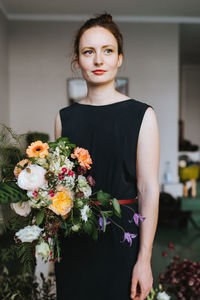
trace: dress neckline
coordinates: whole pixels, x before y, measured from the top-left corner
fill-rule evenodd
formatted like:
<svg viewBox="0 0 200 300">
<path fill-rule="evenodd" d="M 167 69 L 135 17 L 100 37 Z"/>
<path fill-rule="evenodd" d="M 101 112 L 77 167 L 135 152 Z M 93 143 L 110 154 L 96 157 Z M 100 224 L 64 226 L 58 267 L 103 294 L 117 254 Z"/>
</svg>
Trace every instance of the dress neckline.
<svg viewBox="0 0 200 300">
<path fill-rule="evenodd" d="M 85 104 L 77 102 L 74 103 L 78 105 L 80 105 L 78 106 L 93 107 L 107 107 L 120 104 L 132 101 L 133 100 L 131 97 L 130 99 L 122 100 L 123 101 L 114 102 L 109 104 L 99 105 Z"/>
</svg>

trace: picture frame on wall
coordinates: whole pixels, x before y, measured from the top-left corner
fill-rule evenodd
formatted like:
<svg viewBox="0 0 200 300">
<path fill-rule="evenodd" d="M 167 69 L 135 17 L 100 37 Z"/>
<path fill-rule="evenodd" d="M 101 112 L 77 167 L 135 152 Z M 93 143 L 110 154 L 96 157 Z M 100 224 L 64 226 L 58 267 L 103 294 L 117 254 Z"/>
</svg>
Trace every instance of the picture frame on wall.
<svg viewBox="0 0 200 300">
<path fill-rule="evenodd" d="M 87 95 L 87 85 L 85 79 L 81 78 L 75 78 L 77 79 L 72 78 L 68 78 L 70 79 L 67 79 L 67 96 L 69 103 L 69 105 L 71 105 L 75 102 L 79 102 L 82 99 Z M 115 87 L 119 92 L 128 96 L 128 78 L 124 77 L 117 77 L 115 80 Z"/>
</svg>

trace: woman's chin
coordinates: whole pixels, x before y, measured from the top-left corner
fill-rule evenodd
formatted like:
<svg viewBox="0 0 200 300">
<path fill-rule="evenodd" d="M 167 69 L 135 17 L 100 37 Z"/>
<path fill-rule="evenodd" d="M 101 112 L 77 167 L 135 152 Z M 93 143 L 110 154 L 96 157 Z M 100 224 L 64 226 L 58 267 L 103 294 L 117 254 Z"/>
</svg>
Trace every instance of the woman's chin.
<svg viewBox="0 0 200 300">
<path fill-rule="evenodd" d="M 104 85 L 113 84 L 115 79 L 116 78 L 106 78 L 100 77 L 102 78 L 98 77 L 100 78 L 89 80 L 88 79 L 86 80 L 89 87 L 90 85 L 91 87 Z"/>
</svg>

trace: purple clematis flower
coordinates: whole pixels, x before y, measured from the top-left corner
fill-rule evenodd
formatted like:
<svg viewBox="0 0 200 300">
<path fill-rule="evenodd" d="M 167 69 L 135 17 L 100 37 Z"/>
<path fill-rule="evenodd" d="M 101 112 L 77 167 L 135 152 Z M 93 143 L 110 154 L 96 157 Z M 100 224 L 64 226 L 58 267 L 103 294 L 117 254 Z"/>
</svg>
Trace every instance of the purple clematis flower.
<svg viewBox="0 0 200 300">
<path fill-rule="evenodd" d="M 130 245 L 131 247 L 132 243 L 132 239 L 136 238 L 137 234 L 134 234 L 127 232 L 124 233 L 124 237 L 123 241 L 120 242 L 125 242 L 126 239 L 127 241 Z"/>
<path fill-rule="evenodd" d="M 103 232 L 103 218 L 101 217 L 99 217 L 99 222 L 100 228 Z M 106 218 L 106 225 L 109 225 L 111 222 L 107 220 L 107 216 Z"/>
<path fill-rule="evenodd" d="M 129 219 L 129 223 L 132 223 L 133 221 L 134 219 L 134 221 L 137 226 L 139 225 L 139 221 L 142 221 L 142 223 L 145 219 L 146 218 L 141 215 L 136 213 L 134 213 L 133 217 L 130 221 Z"/>
</svg>

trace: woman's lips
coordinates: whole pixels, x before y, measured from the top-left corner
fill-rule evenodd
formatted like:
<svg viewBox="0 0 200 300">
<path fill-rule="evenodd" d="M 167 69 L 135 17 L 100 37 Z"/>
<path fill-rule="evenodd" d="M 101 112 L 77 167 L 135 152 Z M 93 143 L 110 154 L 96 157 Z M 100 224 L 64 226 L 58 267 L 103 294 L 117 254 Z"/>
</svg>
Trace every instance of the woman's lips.
<svg viewBox="0 0 200 300">
<path fill-rule="evenodd" d="M 96 75 L 102 75 L 107 71 L 103 70 L 95 70 L 92 72 Z"/>
</svg>

